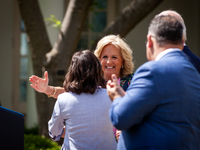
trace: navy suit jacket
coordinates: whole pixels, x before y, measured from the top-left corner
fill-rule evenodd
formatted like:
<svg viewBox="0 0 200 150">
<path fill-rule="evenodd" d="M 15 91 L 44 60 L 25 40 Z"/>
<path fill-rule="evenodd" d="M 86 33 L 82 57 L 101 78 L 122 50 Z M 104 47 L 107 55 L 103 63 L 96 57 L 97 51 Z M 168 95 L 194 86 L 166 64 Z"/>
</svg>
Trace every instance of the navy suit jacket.
<svg viewBox="0 0 200 150">
<path fill-rule="evenodd" d="M 150 61 L 138 68 L 127 90 L 125 95 L 114 100 L 111 106 L 109 113 L 112 123 L 117 129 L 122 130 L 118 144 L 117 150 L 133 149 L 140 150 L 180 150 L 184 149 L 191 150 L 200 150 L 200 77 L 197 71 L 182 51 L 174 51 L 164 55 L 159 61 Z"/>
<path fill-rule="evenodd" d="M 191 63 L 192 63 L 199 73 L 200 75 L 200 57 L 197 56 L 193 53 L 192 52 L 187 46 L 184 46 L 183 51 L 186 55 Z"/>
</svg>

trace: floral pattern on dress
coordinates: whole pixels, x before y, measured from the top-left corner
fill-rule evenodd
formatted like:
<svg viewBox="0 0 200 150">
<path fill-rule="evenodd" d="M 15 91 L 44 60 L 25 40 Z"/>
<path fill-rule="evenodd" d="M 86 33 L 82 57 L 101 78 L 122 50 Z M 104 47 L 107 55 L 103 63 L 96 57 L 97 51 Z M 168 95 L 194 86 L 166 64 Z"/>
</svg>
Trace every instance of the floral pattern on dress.
<svg viewBox="0 0 200 150">
<path fill-rule="evenodd" d="M 134 74 L 133 73 L 129 75 L 125 75 L 120 78 L 120 85 L 122 88 L 128 79 L 129 81 L 128 80 L 128 85 L 129 85 Z"/>
</svg>

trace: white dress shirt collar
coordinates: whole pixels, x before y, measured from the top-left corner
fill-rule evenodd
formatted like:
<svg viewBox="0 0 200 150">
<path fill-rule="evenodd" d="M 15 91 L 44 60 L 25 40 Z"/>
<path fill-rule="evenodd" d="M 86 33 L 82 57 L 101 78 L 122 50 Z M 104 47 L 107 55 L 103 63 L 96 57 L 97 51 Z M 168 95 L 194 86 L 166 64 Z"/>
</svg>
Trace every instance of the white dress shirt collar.
<svg viewBox="0 0 200 150">
<path fill-rule="evenodd" d="M 168 53 L 172 52 L 173 51 L 181 51 L 181 49 L 175 48 L 171 48 L 166 50 L 165 50 L 158 54 L 155 60 L 156 61 L 160 60 L 162 57 Z"/>
</svg>

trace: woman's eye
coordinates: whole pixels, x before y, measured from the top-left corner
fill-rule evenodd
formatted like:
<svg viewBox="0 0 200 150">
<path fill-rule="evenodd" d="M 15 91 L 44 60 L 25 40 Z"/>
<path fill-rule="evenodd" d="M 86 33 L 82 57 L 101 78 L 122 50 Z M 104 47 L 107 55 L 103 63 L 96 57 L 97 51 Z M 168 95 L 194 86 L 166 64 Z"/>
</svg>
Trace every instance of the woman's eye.
<svg viewBox="0 0 200 150">
<path fill-rule="evenodd" d="M 113 56 L 114 59 L 117 59 L 117 57 Z"/>
<path fill-rule="evenodd" d="M 107 56 L 103 56 L 102 58 L 107 58 Z"/>
</svg>

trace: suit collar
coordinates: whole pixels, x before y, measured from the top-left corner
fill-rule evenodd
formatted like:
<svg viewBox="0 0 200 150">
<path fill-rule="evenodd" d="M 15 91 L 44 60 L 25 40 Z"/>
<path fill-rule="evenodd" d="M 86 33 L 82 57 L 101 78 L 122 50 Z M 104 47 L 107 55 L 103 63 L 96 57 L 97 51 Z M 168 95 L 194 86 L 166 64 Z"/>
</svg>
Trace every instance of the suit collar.
<svg viewBox="0 0 200 150">
<path fill-rule="evenodd" d="M 155 60 L 156 61 L 160 60 L 163 56 L 171 52 L 177 51 L 181 51 L 181 49 L 175 48 L 169 48 L 171 49 L 167 49 L 158 54 L 158 55 Z"/>
</svg>

